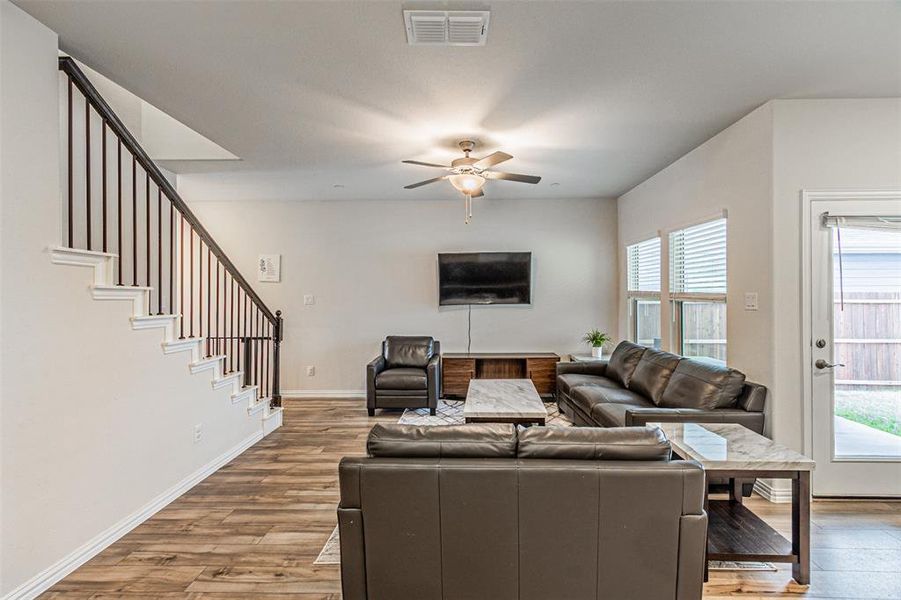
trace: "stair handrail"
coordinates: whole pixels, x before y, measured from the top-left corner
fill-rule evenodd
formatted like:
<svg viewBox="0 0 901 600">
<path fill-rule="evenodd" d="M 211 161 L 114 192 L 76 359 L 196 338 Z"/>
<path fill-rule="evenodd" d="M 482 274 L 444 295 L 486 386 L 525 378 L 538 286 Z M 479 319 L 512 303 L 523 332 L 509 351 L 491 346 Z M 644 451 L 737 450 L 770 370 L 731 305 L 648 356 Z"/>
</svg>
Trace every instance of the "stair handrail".
<svg viewBox="0 0 901 600">
<path fill-rule="evenodd" d="M 273 326 L 276 340 L 281 341 L 281 317 L 269 309 L 232 262 L 163 174 L 96 89 L 74 60 L 68 56 L 60 56 L 59 61 L 59 69 L 69 75 L 72 81 L 99 114 L 107 121 L 108 125 L 119 138 L 154 182 L 197 233 L 224 267 L 234 279 L 255 302 Z"/>
</svg>

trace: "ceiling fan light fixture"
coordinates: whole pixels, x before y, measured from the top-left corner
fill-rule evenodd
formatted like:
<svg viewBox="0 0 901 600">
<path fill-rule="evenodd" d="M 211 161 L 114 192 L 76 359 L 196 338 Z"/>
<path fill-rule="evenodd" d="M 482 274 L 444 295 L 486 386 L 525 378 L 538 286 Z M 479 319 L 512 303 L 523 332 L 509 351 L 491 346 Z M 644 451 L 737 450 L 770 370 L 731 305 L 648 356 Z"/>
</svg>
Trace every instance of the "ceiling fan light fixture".
<svg viewBox="0 0 901 600">
<path fill-rule="evenodd" d="M 462 193 L 468 195 L 474 194 L 482 188 L 486 180 L 484 177 L 473 173 L 466 173 L 462 174 L 457 174 L 449 176 L 448 179 L 455 188 Z"/>
</svg>

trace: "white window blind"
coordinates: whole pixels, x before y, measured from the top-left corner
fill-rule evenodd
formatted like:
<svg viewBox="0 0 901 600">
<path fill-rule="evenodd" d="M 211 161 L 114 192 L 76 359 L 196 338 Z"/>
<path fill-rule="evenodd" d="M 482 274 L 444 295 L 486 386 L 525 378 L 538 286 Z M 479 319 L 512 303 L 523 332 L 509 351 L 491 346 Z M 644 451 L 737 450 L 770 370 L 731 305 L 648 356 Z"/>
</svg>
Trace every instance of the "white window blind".
<svg viewBox="0 0 901 600">
<path fill-rule="evenodd" d="M 725 300 L 727 288 L 727 236 L 726 219 L 717 219 L 712 221 L 690 227 L 670 233 L 670 289 L 673 299 L 684 299 L 701 298 Z"/>
<path fill-rule="evenodd" d="M 628 290 L 631 295 L 649 295 L 658 296 L 661 289 L 661 243 L 660 238 L 652 238 L 627 247 L 628 275 Z M 637 294 L 633 292 L 645 292 L 650 294 Z"/>
</svg>

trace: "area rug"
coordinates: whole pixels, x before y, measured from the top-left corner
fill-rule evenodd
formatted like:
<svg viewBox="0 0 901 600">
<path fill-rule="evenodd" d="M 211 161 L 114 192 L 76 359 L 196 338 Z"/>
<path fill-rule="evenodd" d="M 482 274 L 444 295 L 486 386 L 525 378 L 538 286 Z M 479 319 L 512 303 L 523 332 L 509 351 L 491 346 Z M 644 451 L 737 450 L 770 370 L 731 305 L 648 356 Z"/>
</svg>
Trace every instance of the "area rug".
<svg viewBox="0 0 901 600">
<path fill-rule="evenodd" d="M 778 569 L 774 564 L 766 562 L 759 562 L 717 561 L 709 561 L 708 568 L 711 571 L 777 571 Z"/>
<path fill-rule="evenodd" d="M 709 571 L 777 571 L 776 566 L 771 563 L 763 562 L 709 561 Z M 340 544 L 338 527 L 336 526 L 314 563 L 317 565 L 340 565 Z"/>
<path fill-rule="evenodd" d="M 340 564 L 340 550 L 339 529 L 337 525 L 323 547 L 313 564 L 316 565 L 336 565 Z"/>
<path fill-rule="evenodd" d="M 463 411 L 464 401 L 451 401 L 439 400 L 435 416 L 430 416 L 428 408 L 406 409 L 398 421 L 399 424 L 435 426 L 464 424 Z M 554 427 L 572 427 L 572 421 L 567 417 L 559 412 L 556 402 L 544 403 L 548 413 L 545 426 Z"/>
</svg>

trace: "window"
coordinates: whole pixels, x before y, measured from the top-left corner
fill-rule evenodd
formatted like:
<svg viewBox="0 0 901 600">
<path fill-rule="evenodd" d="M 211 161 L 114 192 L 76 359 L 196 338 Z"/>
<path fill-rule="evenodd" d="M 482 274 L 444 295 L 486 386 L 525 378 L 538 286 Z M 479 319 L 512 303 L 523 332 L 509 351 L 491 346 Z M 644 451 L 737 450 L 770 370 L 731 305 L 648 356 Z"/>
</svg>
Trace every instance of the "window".
<svg viewBox="0 0 901 600">
<path fill-rule="evenodd" d="M 627 247 L 628 277 L 627 286 L 632 339 L 637 343 L 659 349 L 661 344 L 660 294 L 661 286 L 661 245 L 660 238 L 652 238 Z"/>
<path fill-rule="evenodd" d="M 678 353 L 690 357 L 703 357 L 726 363 L 726 342 L 727 238 L 726 219 L 718 219 L 705 223 L 671 232 L 669 236 L 670 250 L 670 279 L 669 284 L 673 310 L 673 346 Z"/>
</svg>

